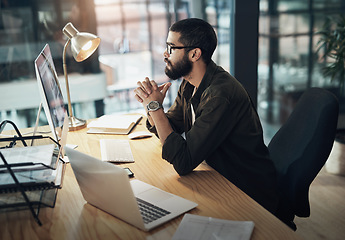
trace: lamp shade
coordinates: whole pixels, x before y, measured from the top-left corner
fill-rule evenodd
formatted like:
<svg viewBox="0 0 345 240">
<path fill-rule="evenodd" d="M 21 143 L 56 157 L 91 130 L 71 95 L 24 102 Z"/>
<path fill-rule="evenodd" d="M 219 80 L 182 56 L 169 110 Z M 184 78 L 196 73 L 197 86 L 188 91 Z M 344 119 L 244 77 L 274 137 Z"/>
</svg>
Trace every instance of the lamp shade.
<svg viewBox="0 0 345 240">
<path fill-rule="evenodd" d="M 77 62 L 79 62 L 83 61 L 93 54 L 98 47 L 100 43 L 100 38 L 90 33 L 80 32 L 71 24 L 73 23 L 67 23 L 63 29 L 63 33 L 70 39 L 71 43 L 71 48 L 72 54 L 74 58 Z"/>
</svg>

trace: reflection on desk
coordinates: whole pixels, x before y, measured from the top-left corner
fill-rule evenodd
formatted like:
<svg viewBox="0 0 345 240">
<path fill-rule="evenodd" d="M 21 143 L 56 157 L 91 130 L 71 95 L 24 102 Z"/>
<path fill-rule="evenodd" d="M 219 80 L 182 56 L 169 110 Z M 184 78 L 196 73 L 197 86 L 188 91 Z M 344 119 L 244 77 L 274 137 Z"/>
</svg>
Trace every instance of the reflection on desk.
<svg viewBox="0 0 345 240">
<path fill-rule="evenodd" d="M 217 172 L 204 163 L 197 167 L 195 171 L 185 176 L 180 176 L 176 173 L 171 164 L 161 158 L 161 145 L 159 139 L 154 137 L 138 140 L 130 140 L 131 147 L 136 163 L 121 164 L 120 167 L 128 167 L 135 173 L 135 178 L 166 191 L 198 203 L 198 207 L 190 211 L 190 214 L 230 220 L 245 221 L 253 221 L 255 225 L 251 239 L 301 239 L 297 234 Z M 82 196 L 70 165 L 67 165 L 63 187 L 60 191 L 54 208 L 41 209 L 39 216 L 43 224 L 42 228 L 36 224 L 29 211 L 5 212 L 0 212 L 0 239 L 20 239 L 24 236 L 28 239 L 157 239 L 171 239 L 183 217 L 183 215 L 149 232 L 144 232 L 92 206 L 86 203 Z M 77 150 L 101 159 L 99 139 L 105 138 L 128 139 L 128 136 L 114 135 L 94 135 L 86 134 L 87 129 L 68 133 L 68 144 L 75 144 L 79 146 Z M 141 131 L 145 129 L 145 118 L 135 127 L 134 131 Z"/>
</svg>

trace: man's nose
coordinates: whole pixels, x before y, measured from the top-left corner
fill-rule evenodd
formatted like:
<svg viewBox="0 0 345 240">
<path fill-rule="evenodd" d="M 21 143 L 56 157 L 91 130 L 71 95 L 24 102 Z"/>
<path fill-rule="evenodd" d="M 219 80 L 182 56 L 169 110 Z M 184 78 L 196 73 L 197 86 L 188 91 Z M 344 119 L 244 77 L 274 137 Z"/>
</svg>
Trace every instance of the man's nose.
<svg viewBox="0 0 345 240">
<path fill-rule="evenodd" d="M 163 54 L 164 58 L 168 58 L 170 55 L 167 51 L 167 50 L 166 48 Z"/>
</svg>

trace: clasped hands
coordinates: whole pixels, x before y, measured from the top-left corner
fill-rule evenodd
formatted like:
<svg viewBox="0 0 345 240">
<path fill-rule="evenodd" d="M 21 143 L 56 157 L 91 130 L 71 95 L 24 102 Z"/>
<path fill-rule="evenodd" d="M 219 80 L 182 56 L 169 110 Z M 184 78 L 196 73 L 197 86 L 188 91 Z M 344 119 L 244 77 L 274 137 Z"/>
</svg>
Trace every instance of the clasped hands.
<svg viewBox="0 0 345 240">
<path fill-rule="evenodd" d="M 145 108 L 146 108 L 147 104 L 151 102 L 152 101 L 157 101 L 162 104 L 163 104 L 164 99 L 169 88 L 170 88 L 171 84 L 170 82 L 165 83 L 159 86 L 157 84 L 154 80 L 150 80 L 147 76 L 144 81 L 139 81 L 137 82 L 138 88 L 134 89 L 135 97 L 138 102 L 142 103 Z"/>
</svg>

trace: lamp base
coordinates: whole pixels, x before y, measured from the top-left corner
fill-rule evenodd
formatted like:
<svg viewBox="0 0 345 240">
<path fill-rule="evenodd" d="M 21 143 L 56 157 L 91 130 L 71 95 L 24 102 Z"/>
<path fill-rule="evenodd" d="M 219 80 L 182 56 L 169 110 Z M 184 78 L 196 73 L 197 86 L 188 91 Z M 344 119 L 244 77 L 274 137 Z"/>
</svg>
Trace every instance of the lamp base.
<svg viewBox="0 0 345 240">
<path fill-rule="evenodd" d="M 82 129 L 86 127 L 87 126 L 86 124 L 86 120 L 79 119 L 73 116 L 71 117 L 69 117 L 69 131 L 74 131 Z"/>
</svg>

